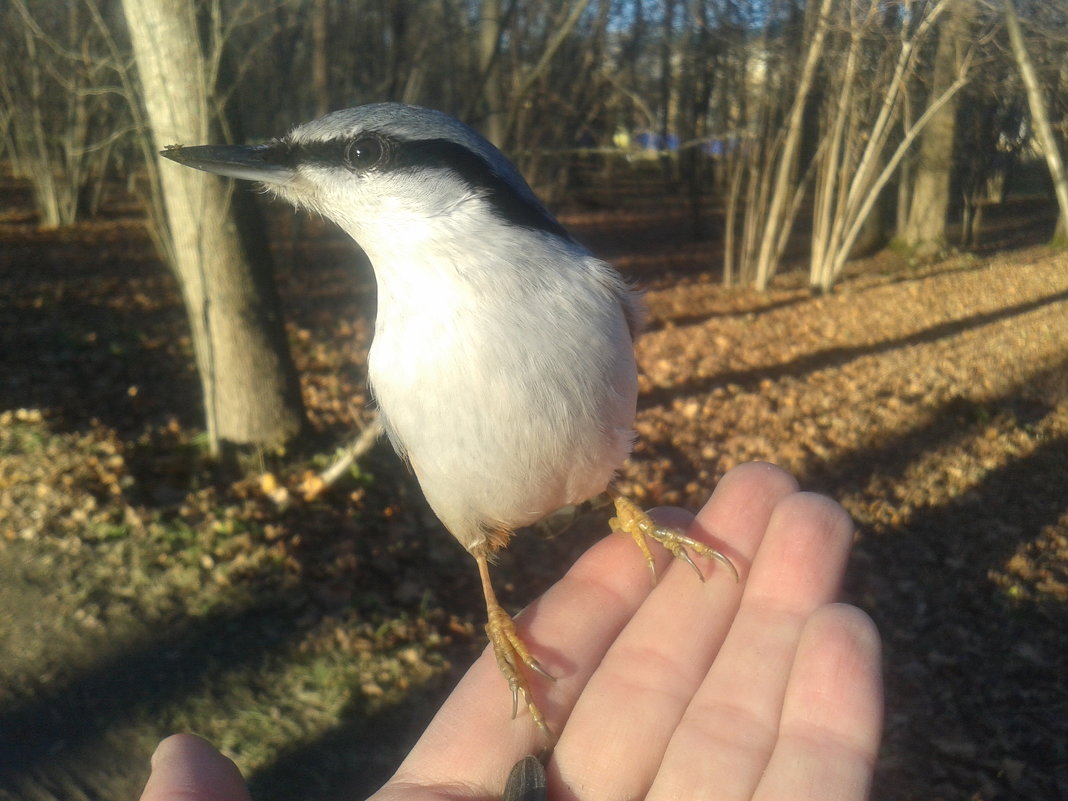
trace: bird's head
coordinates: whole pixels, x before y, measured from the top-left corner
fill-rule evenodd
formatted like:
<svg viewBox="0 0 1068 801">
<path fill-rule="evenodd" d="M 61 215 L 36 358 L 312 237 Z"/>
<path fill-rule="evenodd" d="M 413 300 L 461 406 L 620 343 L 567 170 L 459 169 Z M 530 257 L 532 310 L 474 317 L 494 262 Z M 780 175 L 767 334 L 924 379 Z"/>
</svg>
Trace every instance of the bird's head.
<svg viewBox="0 0 1068 801">
<path fill-rule="evenodd" d="M 488 233 L 488 226 L 501 225 L 542 231 L 567 239 L 567 233 L 537 199 L 515 167 L 476 131 L 442 112 L 396 103 L 379 103 L 338 111 L 297 127 L 283 137 L 258 145 L 172 146 L 161 154 L 180 164 L 230 177 L 255 181 L 289 202 L 334 220 L 364 246 L 418 240 L 448 231 L 466 236 Z"/>
</svg>

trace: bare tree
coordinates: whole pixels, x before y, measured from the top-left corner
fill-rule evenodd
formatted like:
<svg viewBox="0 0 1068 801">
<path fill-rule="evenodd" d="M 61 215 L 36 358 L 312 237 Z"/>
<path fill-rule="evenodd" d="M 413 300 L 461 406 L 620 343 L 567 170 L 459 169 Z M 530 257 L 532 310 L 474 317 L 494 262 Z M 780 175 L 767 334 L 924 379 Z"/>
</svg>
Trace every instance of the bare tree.
<svg viewBox="0 0 1068 801">
<path fill-rule="evenodd" d="M 1025 88 L 1034 131 L 1043 152 L 1050 172 L 1059 209 L 1059 214 L 1053 242 L 1068 246 L 1068 178 L 1060 148 L 1049 119 L 1046 101 L 1021 29 L 1013 0 L 1002 0 L 1003 14 L 1012 52 Z"/>
<path fill-rule="evenodd" d="M 513 143 L 519 141 L 518 130 L 530 117 L 529 98 L 535 86 L 549 74 L 552 62 L 568 38 L 575 30 L 582 16 L 590 5 L 591 0 L 577 0 L 577 2 L 560 4 L 557 14 L 548 24 L 540 26 L 539 43 L 534 50 L 540 54 L 531 66 L 517 64 L 511 82 L 512 87 L 506 98 L 507 112 L 504 125 L 504 142 Z"/>
<path fill-rule="evenodd" d="M 474 101 L 480 96 L 484 109 L 482 117 L 483 134 L 498 147 L 503 147 L 506 133 L 506 114 L 504 104 L 503 72 L 501 50 L 507 20 L 502 0 L 482 0 L 479 4 L 480 12 L 478 23 L 478 48 L 481 91 L 473 96 L 468 109 L 470 116 L 474 111 Z M 512 2 L 507 14 L 509 18 L 516 3 Z"/>
<path fill-rule="evenodd" d="M 805 176 L 799 176 L 804 115 L 831 18 L 834 0 L 820 0 L 819 4 L 806 4 L 801 31 L 792 31 L 770 15 L 759 38 L 745 42 L 746 54 L 740 61 L 742 74 L 733 86 L 743 94 L 736 107 L 739 142 L 730 161 L 725 217 L 724 279 L 727 284 L 737 279 L 763 289 L 767 287 L 779 266 L 803 196 Z"/>
<path fill-rule="evenodd" d="M 53 228 L 75 222 L 81 215 L 94 213 L 102 196 L 114 147 L 132 130 L 127 106 L 114 84 L 116 71 L 122 67 L 108 50 L 98 28 L 90 24 L 87 11 L 97 11 L 94 3 L 43 6 L 23 0 L 13 0 L 0 16 L 0 102 L 6 109 L 7 148 L 16 174 L 30 181 L 42 228 Z"/>
<path fill-rule="evenodd" d="M 961 93 L 962 97 L 958 105 L 954 185 L 959 187 L 961 198 L 961 228 L 960 245 L 972 249 L 981 243 L 984 210 L 989 206 L 1003 202 L 1011 174 L 1027 141 L 1027 102 L 1014 62 L 997 49 L 998 42 L 993 35 L 978 36 L 983 52 L 977 55 L 973 78 Z M 994 19 L 986 20 L 985 15 L 979 19 L 981 27 L 994 29 Z"/>
<path fill-rule="evenodd" d="M 755 267 L 755 287 L 760 290 L 766 289 L 782 258 L 800 200 L 801 187 L 796 180 L 797 165 L 800 152 L 802 129 L 802 118 L 818 63 L 823 53 L 823 43 L 826 36 L 833 0 L 821 0 L 813 26 L 814 30 L 805 44 L 805 56 L 794 98 L 785 122 L 785 132 L 776 167 Z"/>
<path fill-rule="evenodd" d="M 247 195 L 234 195 L 231 185 L 208 175 L 178 168 L 161 171 L 172 264 L 181 284 L 202 384 L 208 433 L 215 453 L 228 461 L 244 452 L 284 446 L 300 432 L 304 420 L 297 380 L 286 345 L 277 298 L 269 275 L 264 244 L 243 241 L 241 204 L 251 201 Z M 199 143 L 212 141 L 211 79 L 219 61 L 202 55 L 193 0 L 124 0 L 124 7 L 144 93 L 144 100 L 157 150 L 174 143 Z"/>
<path fill-rule="evenodd" d="M 858 91 L 859 73 L 857 66 L 861 43 L 877 22 L 878 4 L 872 3 L 863 17 L 854 16 L 850 28 L 850 44 L 840 83 L 830 85 L 831 109 L 826 116 L 826 131 L 817 158 L 818 174 L 811 249 L 810 285 L 821 290 L 828 290 L 838 278 L 853 247 L 880 194 L 916 137 L 956 94 L 966 82 L 970 58 L 962 58 L 954 81 L 936 97 L 932 97 L 926 109 L 908 128 L 892 153 L 886 154 L 903 100 L 904 90 L 917 47 L 946 7 L 945 0 L 935 0 L 926 7 L 926 15 L 901 28 L 893 68 L 865 73 L 869 83 L 866 93 Z M 873 75 L 883 75 L 882 80 L 872 80 Z"/>
<path fill-rule="evenodd" d="M 309 14 L 310 26 L 310 47 L 311 57 L 310 74 L 315 102 L 315 114 L 320 117 L 329 111 L 328 50 L 328 0 L 314 0 Z"/>
<path fill-rule="evenodd" d="M 953 97 L 940 108 L 920 135 L 917 157 L 915 161 L 908 216 L 904 228 L 899 234 L 900 242 L 918 258 L 929 259 L 943 252 L 947 244 L 946 226 L 950 200 L 950 180 L 953 168 L 956 132 L 957 102 Z M 955 81 L 959 71 L 959 64 L 968 48 L 971 37 L 971 23 L 975 10 L 974 0 L 953 0 L 942 17 L 942 23 L 938 28 L 938 41 L 934 59 L 930 98 L 939 98 Z"/>
<path fill-rule="evenodd" d="M 703 194 L 708 186 L 711 164 L 706 152 L 706 146 L 710 137 L 710 118 L 713 90 L 722 70 L 721 59 L 722 33 L 716 29 L 715 13 L 719 10 L 714 2 L 707 0 L 689 0 L 687 9 L 688 23 L 680 36 L 679 77 L 677 82 L 678 102 L 678 132 L 682 142 L 679 154 L 679 173 L 687 192 L 693 231 L 696 236 L 702 235 L 703 211 Z"/>
</svg>

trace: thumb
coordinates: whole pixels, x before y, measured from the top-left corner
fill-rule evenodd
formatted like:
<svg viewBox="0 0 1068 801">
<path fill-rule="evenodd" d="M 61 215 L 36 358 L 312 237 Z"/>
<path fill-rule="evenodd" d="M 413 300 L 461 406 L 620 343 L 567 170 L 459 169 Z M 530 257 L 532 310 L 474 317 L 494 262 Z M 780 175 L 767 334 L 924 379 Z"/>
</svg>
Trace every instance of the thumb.
<svg viewBox="0 0 1068 801">
<path fill-rule="evenodd" d="M 160 743 L 151 759 L 151 773 L 141 796 L 141 801 L 252 801 L 236 764 L 221 754 L 206 740 L 190 734 L 179 734 L 167 738 Z"/>
</svg>

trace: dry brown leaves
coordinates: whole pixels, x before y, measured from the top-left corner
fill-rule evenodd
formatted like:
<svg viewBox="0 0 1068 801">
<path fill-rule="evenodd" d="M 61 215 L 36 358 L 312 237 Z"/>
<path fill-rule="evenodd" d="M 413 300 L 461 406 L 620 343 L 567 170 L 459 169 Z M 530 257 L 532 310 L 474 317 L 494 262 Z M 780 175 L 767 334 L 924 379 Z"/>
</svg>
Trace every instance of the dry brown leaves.
<svg viewBox="0 0 1068 801">
<path fill-rule="evenodd" d="M 651 324 L 637 346 L 642 375 L 637 447 L 622 480 L 642 503 L 698 506 L 727 469 L 752 458 L 777 462 L 843 503 L 858 522 L 858 541 L 846 588 L 848 598 L 873 614 L 885 639 L 888 700 L 887 738 L 875 793 L 878 798 L 1051 798 L 1064 791 L 1067 688 L 1062 658 L 1068 648 L 1068 258 L 1037 247 L 981 259 L 963 256 L 915 271 L 885 256 L 857 263 L 835 293 L 812 298 L 799 277 L 786 275 L 769 294 L 723 290 L 699 262 L 709 254 L 690 246 L 619 261 L 640 280 L 649 263 L 661 270 L 647 294 Z M 0 549 L 43 537 L 99 553 L 111 539 L 138 539 L 157 571 L 186 570 L 191 586 L 265 583 L 302 590 L 293 614 L 309 616 L 307 647 L 363 652 L 387 640 L 399 669 L 422 658 L 405 643 L 471 638 L 480 612 L 476 582 L 462 554 L 437 527 L 411 482 L 386 448 L 378 449 L 348 480 L 324 493 L 313 481 L 322 463 L 305 462 L 227 486 L 216 483 L 198 445 L 197 396 L 176 288 L 150 259 L 123 261 L 117 237 L 96 243 L 115 256 L 73 276 L 68 265 L 90 234 L 82 232 L 69 241 L 20 241 L 13 257 L 41 264 L 20 274 L 0 311 L 18 358 L 0 398 Z M 340 445 L 368 416 L 365 376 L 374 286 L 366 267 L 353 267 L 348 244 L 329 235 L 312 251 L 299 239 L 281 275 L 292 344 L 312 422 L 326 440 Z M 502 593 L 517 604 L 561 574 L 577 546 L 561 539 L 520 544 L 499 570 L 514 583 Z M 352 617 L 369 611 L 406 621 L 383 641 Z"/>
</svg>

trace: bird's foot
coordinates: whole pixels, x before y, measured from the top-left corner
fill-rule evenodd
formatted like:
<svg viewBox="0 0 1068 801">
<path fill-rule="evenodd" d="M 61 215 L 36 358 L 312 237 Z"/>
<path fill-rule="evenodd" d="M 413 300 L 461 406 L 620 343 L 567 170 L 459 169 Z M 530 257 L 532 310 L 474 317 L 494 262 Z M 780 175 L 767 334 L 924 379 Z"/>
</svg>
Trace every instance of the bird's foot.
<svg viewBox="0 0 1068 801">
<path fill-rule="evenodd" d="M 650 516 L 627 498 L 616 495 L 613 498 L 617 515 L 608 522 L 612 528 L 628 534 L 632 537 L 642 552 L 649 567 L 654 585 L 657 579 L 655 561 L 648 545 L 648 539 L 655 540 L 668 550 L 675 558 L 685 562 L 695 571 L 700 579 L 704 582 L 704 575 L 690 556 L 690 552 L 716 560 L 725 566 L 737 582 L 740 578 L 737 569 L 728 557 L 716 549 L 693 539 L 674 529 L 657 525 Z"/>
<path fill-rule="evenodd" d="M 486 626 L 486 632 L 493 649 L 500 670 L 507 680 L 512 694 L 512 719 L 516 718 L 521 697 L 533 721 L 549 740 L 555 744 L 556 737 L 549 728 L 542 713 L 535 702 L 528 682 L 523 673 L 522 666 L 550 680 L 555 680 L 531 654 L 517 632 L 513 620 L 498 603 L 488 603 L 488 622 Z"/>
</svg>

